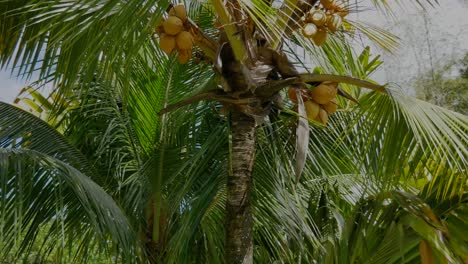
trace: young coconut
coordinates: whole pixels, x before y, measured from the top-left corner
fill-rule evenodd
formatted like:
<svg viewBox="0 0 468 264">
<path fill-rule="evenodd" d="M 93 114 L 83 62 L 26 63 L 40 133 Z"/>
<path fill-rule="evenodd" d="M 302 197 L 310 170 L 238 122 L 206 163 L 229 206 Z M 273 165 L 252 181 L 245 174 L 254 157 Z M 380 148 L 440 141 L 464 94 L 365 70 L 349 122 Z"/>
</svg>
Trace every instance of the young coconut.
<svg viewBox="0 0 468 264">
<path fill-rule="evenodd" d="M 175 16 L 169 16 L 163 23 L 163 25 L 165 33 L 170 35 L 174 36 L 181 32 L 183 29 L 183 23 L 181 19 Z"/>
<path fill-rule="evenodd" d="M 169 12 L 169 16 L 175 16 L 182 20 L 184 23 L 187 19 L 187 15 L 185 7 L 183 4 L 179 4 L 172 7 Z"/>
<path fill-rule="evenodd" d="M 325 81 L 320 84 L 322 84 L 330 86 L 334 88 L 335 89 L 337 89 L 339 84 L 339 83 L 331 81 Z"/>
<path fill-rule="evenodd" d="M 296 103 L 298 102 L 297 93 L 296 94 L 297 89 L 293 88 L 289 88 L 287 94 L 289 98 L 292 102 Z"/>
<path fill-rule="evenodd" d="M 336 10 L 336 14 L 342 17 L 343 18 L 348 15 L 349 15 L 349 7 L 345 6 L 344 7 L 340 7 Z"/>
<path fill-rule="evenodd" d="M 191 50 L 194 42 L 192 34 L 186 31 L 181 31 L 176 37 L 176 43 L 178 48 L 182 50 Z"/>
<path fill-rule="evenodd" d="M 163 21 L 162 21 L 156 26 L 155 30 L 155 34 L 156 33 L 159 35 L 163 33 L 164 33 Z"/>
<path fill-rule="evenodd" d="M 311 10 L 310 15 L 312 23 L 319 27 L 323 25 L 327 22 L 327 17 L 324 11 L 320 10 Z"/>
<path fill-rule="evenodd" d="M 307 94 L 302 90 L 295 88 L 291 88 L 293 87 L 289 88 L 287 93 L 288 95 L 288 96 L 292 102 L 297 103 L 298 101 L 297 95 L 296 91 L 299 91 L 299 93 L 304 101 L 309 100 Z"/>
<path fill-rule="evenodd" d="M 320 0 L 320 2 L 324 8 L 328 9 L 329 10 L 334 10 L 337 6 L 336 2 L 334 1 L 336 0 Z"/>
<path fill-rule="evenodd" d="M 329 114 L 331 114 L 335 113 L 338 107 L 338 103 L 336 98 L 333 98 L 331 101 L 326 104 L 320 106 Z"/>
<path fill-rule="evenodd" d="M 304 104 L 305 110 L 307 114 L 307 118 L 311 120 L 313 120 L 319 115 L 320 107 L 317 103 L 314 102 L 309 100 L 310 101 L 305 101 Z"/>
<path fill-rule="evenodd" d="M 316 102 L 323 105 L 329 103 L 332 99 L 336 97 L 337 93 L 337 88 L 332 85 L 328 85 L 322 83 L 313 89 L 311 92 L 312 99 Z"/>
<path fill-rule="evenodd" d="M 302 29 L 302 31 L 303 35 L 307 38 L 313 38 L 316 34 L 318 30 L 317 26 L 316 25 L 311 23 L 307 23 Z"/>
<path fill-rule="evenodd" d="M 326 30 L 322 28 L 319 28 L 316 33 L 313 37 L 314 44 L 315 43 L 317 46 L 321 46 L 326 40 L 328 35 Z"/>
<path fill-rule="evenodd" d="M 340 28 L 342 24 L 342 17 L 336 14 L 332 14 L 327 17 L 327 25 L 328 29 L 332 32 L 334 32 Z"/>
<path fill-rule="evenodd" d="M 161 49 L 169 56 L 172 54 L 176 47 L 176 38 L 173 36 L 166 34 L 162 33 L 160 37 L 160 39 L 159 44 Z"/>
<path fill-rule="evenodd" d="M 310 20 L 309 22 L 306 16 L 304 16 L 300 18 L 298 22 L 298 24 L 301 28 L 305 26 L 306 24 L 310 22 Z"/>
<path fill-rule="evenodd" d="M 320 108 L 319 112 L 315 119 L 314 120 L 319 122 L 325 125 L 327 124 L 328 120 L 328 116 L 327 112 L 323 109 Z"/>
<path fill-rule="evenodd" d="M 190 50 L 179 50 L 178 62 L 181 64 L 185 64 L 191 59 L 192 55 L 192 51 Z"/>
</svg>

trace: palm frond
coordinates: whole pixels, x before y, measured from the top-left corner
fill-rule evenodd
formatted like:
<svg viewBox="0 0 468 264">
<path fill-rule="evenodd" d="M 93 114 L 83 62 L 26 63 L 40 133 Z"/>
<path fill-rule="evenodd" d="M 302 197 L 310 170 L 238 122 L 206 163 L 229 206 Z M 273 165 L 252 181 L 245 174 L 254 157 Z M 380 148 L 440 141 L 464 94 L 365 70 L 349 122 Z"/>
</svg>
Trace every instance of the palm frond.
<svg viewBox="0 0 468 264">
<path fill-rule="evenodd" d="M 36 117 L 32 114 L 6 103 L 0 102 L 0 111 L 2 114 L 0 117 L 0 147 L 5 148 L 27 148 L 59 159 L 73 166 L 87 175 L 92 177 L 96 182 L 103 182 L 96 170 L 88 162 L 86 158 L 59 133 L 45 122 Z"/>
<path fill-rule="evenodd" d="M 466 134 L 468 122 L 467 117 L 453 112 L 407 96 L 393 90 L 390 97 L 373 93 L 369 94 L 360 101 L 358 118 L 351 124 L 357 124 L 354 128 L 353 142 L 360 142 L 367 145 L 360 154 L 371 168 L 380 175 L 395 175 L 397 180 L 411 180 L 407 177 L 425 178 L 429 180 L 435 180 L 439 177 L 438 173 L 444 173 L 440 166 L 433 166 L 437 163 L 454 171 L 449 178 L 444 179 L 448 182 L 457 182 L 456 186 L 461 186 L 466 179 L 463 175 L 467 165 L 467 139 Z M 441 197 L 459 195 L 461 188 L 450 188 L 448 184 L 439 194 Z M 362 137 L 356 134 L 363 130 Z"/>
<path fill-rule="evenodd" d="M 114 70 L 120 67 L 125 68 L 128 62 L 144 47 L 153 44 L 149 41 L 156 26 L 169 3 L 168 1 L 145 1 L 144 3 L 132 1 L 125 4 L 114 1 L 87 0 L 78 2 L 72 1 L 38 1 L 34 0 L 16 1 L 7 0 L 0 3 L 1 17 L 5 25 L 0 33 L 7 48 L 1 54 L 2 67 L 10 66 L 21 76 L 30 77 L 33 72 L 38 70 L 42 79 L 47 79 L 52 73 L 55 83 L 61 83 L 63 90 L 67 89 L 74 85 L 79 78 L 91 80 L 94 75 L 112 77 Z M 123 45 L 113 45 L 119 42 Z"/>
<path fill-rule="evenodd" d="M 1 172 L 0 204 L 2 223 L 1 239 L 2 243 L 2 255 L 6 256 L 16 243 L 20 246 L 15 254 L 21 254 L 38 242 L 45 246 L 38 254 L 42 256 L 47 256 L 52 248 L 57 247 L 55 237 L 62 238 L 58 242 L 63 247 L 72 244 L 74 240 L 82 235 L 88 235 L 88 224 L 94 228 L 101 247 L 107 248 L 107 238 L 109 234 L 122 250 L 112 252 L 118 255 L 132 253 L 135 243 L 135 234 L 126 217 L 114 201 L 104 190 L 74 167 L 52 156 L 32 150 L 22 149 L 0 148 Z M 43 228 L 47 228 L 47 225 L 51 225 L 47 236 L 41 241 L 36 241 L 36 233 Z M 131 258 L 131 255 L 125 256 Z"/>
</svg>

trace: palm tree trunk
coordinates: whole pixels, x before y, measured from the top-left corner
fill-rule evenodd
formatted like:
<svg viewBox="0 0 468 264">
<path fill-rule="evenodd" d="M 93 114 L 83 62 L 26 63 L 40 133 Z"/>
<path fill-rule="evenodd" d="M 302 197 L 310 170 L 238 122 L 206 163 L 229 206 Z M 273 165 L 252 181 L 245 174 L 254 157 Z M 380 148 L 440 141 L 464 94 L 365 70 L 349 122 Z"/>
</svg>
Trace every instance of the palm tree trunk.
<svg viewBox="0 0 468 264">
<path fill-rule="evenodd" d="M 239 111 L 233 110 L 231 117 L 232 148 L 231 151 L 231 165 L 230 172 L 227 183 L 226 225 L 226 245 L 225 249 L 226 263 L 231 264 L 249 264 L 253 263 L 253 243 L 252 239 L 253 221 L 251 206 L 252 172 L 255 150 L 255 120 Z"/>
</svg>

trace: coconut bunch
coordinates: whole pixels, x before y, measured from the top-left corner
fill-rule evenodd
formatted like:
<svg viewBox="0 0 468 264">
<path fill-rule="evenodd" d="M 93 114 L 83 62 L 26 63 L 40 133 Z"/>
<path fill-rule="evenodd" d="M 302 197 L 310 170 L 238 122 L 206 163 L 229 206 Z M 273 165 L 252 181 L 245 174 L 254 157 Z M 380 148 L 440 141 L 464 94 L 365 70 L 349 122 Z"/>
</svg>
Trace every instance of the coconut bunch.
<svg viewBox="0 0 468 264">
<path fill-rule="evenodd" d="M 176 52 L 178 55 L 178 61 L 181 65 L 186 63 L 192 58 L 192 49 L 194 42 L 193 36 L 189 30 L 189 26 L 187 23 L 187 13 L 184 4 L 179 4 L 172 7 L 169 12 L 169 16 L 158 25 L 156 32 L 159 36 L 159 44 L 161 49 L 169 56 Z"/>
<path fill-rule="evenodd" d="M 323 82 L 311 90 L 299 90 L 304 103 L 305 110 L 307 114 L 307 118 L 321 123 L 326 125 L 328 121 L 328 116 L 336 112 L 338 107 L 338 103 L 336 98 L 338 91 L 338 83 L 330 82 Z M 296 103 L 298 102 L 297 93 L 296 94 L 297 88 L 289 88 L 288 92 L 288 96 L 291 100 Z M 294 108 L 296 109 L 297 105 Z"/>
<path fill-rule="evenodd" d="M 308 12 L 305 15 L 301 20 L 302 26 L 302 32 L 305 37 L 313 40 L 313 41 L 317 46 L 321 46 L 327 39 L 329 33 L 333 33 L 341 28 L 344 17 L 348 15 L 349 10 L 341 1 L 335 0 L 320 0 L 319 4 L 315 6 Z"/>
</svg>

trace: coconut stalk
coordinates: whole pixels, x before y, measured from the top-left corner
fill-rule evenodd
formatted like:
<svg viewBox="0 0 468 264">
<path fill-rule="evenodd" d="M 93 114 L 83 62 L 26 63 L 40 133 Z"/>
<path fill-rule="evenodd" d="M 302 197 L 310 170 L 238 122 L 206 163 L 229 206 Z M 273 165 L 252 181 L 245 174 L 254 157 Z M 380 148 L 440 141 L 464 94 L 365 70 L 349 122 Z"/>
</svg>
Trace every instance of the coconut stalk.
<svg viewBox="0 0 468 264">
<path fill-rule="evenodd" d="M 238 110 L 234 110 L 231 114 L 231 119 L 230 123 L 231 129 L 230 168 L 227 183 L 226 223 L 226 238 L 225 253 L 226 263 L 231 264 L 249 264 L 253 263 L 253 243 L 252 239 L 253 227 L 253 219 L 251 207 L 251 196 L 253 180 L 252 177 L 252 172 L 255 156 L 255 120 L 251 117 L 244 114 Z"/>
<path fill-rule="evenodd" d="M 251 117 L 246 115 L 236 108 L 231 112 L 230 124 L 231 128 L 230 157 L 230 167 L 227 182 L 226 221 L 225 259 L 228 264 L 253 264 L 253 243 L 252 239 L 253 229 L 253 218 L 251 208 L 252 174 L 252 170 L 254 161 L 255 145 L 255 120 Z M 230 75 L 234 75 L 242 79 L 249 79 L 249 74 L 246 70 L 246 65 L 249 59 L 245 43 L 237 33 L 239 29 L 236 25 L 235 14 L 230 14 L 229 10 L 221 0 L 212 0 L 213 5 L 223 26 L 229 45 L 228 53 L 232 53 L 234 59 L 243 71 L 240 72 L 229 68 L 227 65 L 223 65 L 227 71 L 233 70 Z M 247 87 L 237 87 L 240 82 L 230 82 L 233 90 L 241 91 Z M 229 0 L 227 3 L 233 4 Z"/>
</svg>

